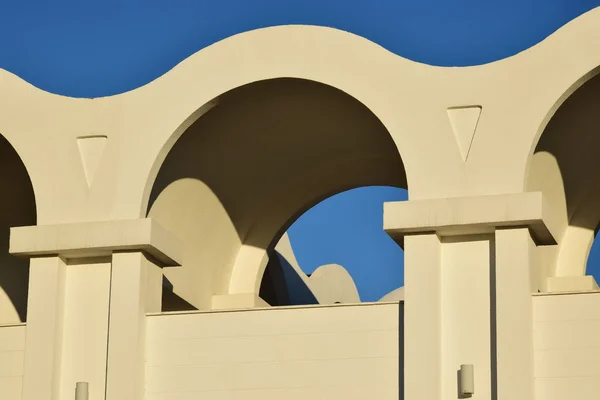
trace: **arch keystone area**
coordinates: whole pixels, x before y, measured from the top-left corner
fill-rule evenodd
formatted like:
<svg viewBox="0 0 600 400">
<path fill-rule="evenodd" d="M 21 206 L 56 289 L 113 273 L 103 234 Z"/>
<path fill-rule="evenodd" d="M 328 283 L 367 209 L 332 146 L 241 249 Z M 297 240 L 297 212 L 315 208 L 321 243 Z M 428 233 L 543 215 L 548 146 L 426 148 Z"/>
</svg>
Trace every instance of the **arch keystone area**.
<svg viewBox="0 0 600 400">
<path fill-rule="evenodd" d="M 77 137 L 78 148 L 88 187 L 91 187 L 96 172 L 103 154 L 106 143 L 107 136 L 103 135 L 90 135 L 90 136 Z"/>
<path fill-rule="evenodd" d="M 462 106 L 460 107 L 451 107 L 447 109 L 448 116 L 460 151 L 464 162 L 467 160 L 477 127 L 478 122 L 481 114 L 482 108 L 481 106 Z"/>
</svg>

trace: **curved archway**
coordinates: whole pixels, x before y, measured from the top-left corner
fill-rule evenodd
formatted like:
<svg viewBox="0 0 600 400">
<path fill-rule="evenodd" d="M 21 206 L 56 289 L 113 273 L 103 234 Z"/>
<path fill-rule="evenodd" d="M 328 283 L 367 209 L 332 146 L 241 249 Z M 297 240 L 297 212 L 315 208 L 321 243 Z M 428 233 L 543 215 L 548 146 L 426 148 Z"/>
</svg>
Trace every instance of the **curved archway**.
<svg viewBox="0 0 600 400">
<path fill-rule="evenodd" d="M 600 125 L 600 115 L 596 112 L 600 106 L 600 79 L 597 68 L 573 85 L 571 93 L 565 93 L 566 100 L 558 103 L 556 111 L 544 128 L 531 159 L 527 179 L 526 190 L 533 191 L 537 190 L 542 191 L 551 207 L 555 220 L 559 222 L 557 245 L 541 248 L 544 267 L 540 278 L 548 276 L 585 276 L 588 255 L 600 217 L 600 137 L 596 128 Z"/>
<path fill-rule="evenodd" d="M 385 127 L 371 111 L 351 96 L 335 88 L 309 80 L 281 78 L 252 83 L 232 90 L 220 96 L 215 106 L 190 125 L 170 151 L 160 169 L 151 191 L 148 214 L 181 238 L 185 245 L 184 266 L 164 271 L 175 293 L 198 309 L 211 308 L 213 295 L 237 293 L 258 293 L 262 276 L 274 238 L 282 233 L 291 219 L 315 203 L 336 193 L 355 187 L 371 185 L 406 187 L 406 175 L 397 147 Z"/>
<path fill-rule="evenodd" d="M 294 220 L 269 254 L 269 262 L 262 278 L 260 289 L 260 297 L 271 305 L 290 305 L 371 302 L 379 301 L 391 292 L 403 286 L 403 250 L 382 230 L 383 210 L 382 203 L 389 201 L 407 201 L 407 190 L 394 187 L 370 186 L 348 190 L 323 200 Z"/>
<path fill-rule="evenodd" d="M 0 324 L 24 322 L 26 320 L 29 273 L 29 261 L 25 259 L 19 259 L 12 256 L 8 253 L 10 231 L 10 227 L 36 225 L 36 203 L 32 184 L 27 171 L 16 151 L 4 137 L 0 135 L 0 245 Z"/>
<path fill-rule="evenodd" d="M 538 145 L 548 126 L 551 121 L 555 116 L 558 111 L 569 98 L 574 94 L 583 86 L 598 75 L 600 72 L 600 66 L 597 66 L 586 73 L 570 85 L 554 102 L 550 108 L 545 114 L 536 132 L 532 143 L 531 154 L 534 154 L 537 150 Z"/>
</svg>

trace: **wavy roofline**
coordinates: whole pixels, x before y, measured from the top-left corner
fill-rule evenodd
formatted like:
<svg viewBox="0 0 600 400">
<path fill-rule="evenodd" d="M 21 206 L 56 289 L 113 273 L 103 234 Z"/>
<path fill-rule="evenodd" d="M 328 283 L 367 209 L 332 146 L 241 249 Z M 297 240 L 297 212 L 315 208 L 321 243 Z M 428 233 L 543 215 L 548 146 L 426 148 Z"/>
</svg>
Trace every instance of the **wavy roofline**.
<svg viewBox="0 0 600 400">
<path fill-rule="evenodd" d="M 276 37 L 279 30 L 286 29 L 319 30 L 325 33 L 332 32 L 342 33 L 353 37 L 359 41 L 368 43 L 375 48 L 391 57 L 397 58 L 406 63 L 442 71 L 450 69 L 457 69 L 466 70 L 501 65 L 514 62 L 518 63 L 522 60 L 543 52 L 547 48 L 565 40 L 575 40 L 579 37 L 585 38 L 589 33 L 589 20 L 597 20 L 597 30 L 600 31 L 600 6 L 581 14 L 558 28 L 539 42 L 521 51 L 507 57 L 485 63 L 465 66 L 446 66 L 434 65 L 412 60 L 390 50 L 376 42 L 354 33 L 335 28 L 318 25 L 302 25 L 298 24 L 282 25 L 277 25 L 244 31 L 217 41 L 196 51 L 192 54 L 176 63 L 176 64 L 154 79 L 134 88 L 106 96 L 92 97 L 76 97 L 50 91 L 37 86 L 9 70 L 0 68 L 0 85 L 7 80 L 11 80 L 25 89 L 29 87 L 55 96 L 76 99 L 95 99 L 115 97 L 142 89 L 162 80 L 166 77 L 176 73 L 184 65 L 199 57 L 204 53 L 231 41 L 237 40 L 242 37 L 255 34 L 259 32 L 264 33 L 272 32 Z M 555 54 L 556 59 L 561 59 L 561 54 Z M 578 29 L 582 25 L 587 29 Z"/>
</svg>

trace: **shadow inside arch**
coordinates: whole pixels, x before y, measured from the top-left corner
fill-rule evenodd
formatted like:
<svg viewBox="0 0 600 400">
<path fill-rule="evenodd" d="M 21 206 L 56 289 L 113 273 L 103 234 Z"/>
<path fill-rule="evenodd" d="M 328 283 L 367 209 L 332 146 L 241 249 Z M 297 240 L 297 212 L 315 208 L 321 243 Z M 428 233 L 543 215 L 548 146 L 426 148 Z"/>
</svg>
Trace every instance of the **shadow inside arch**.
<svg viewBox="0 0 600 400">
<path fill-rule="evenodd" d="M 151 190 L 148 215 L 181 238 L 186 246 L 186 259 L 184 267 L 164 270 L 175 292 L 199 309 L 209 307 L 212 294 L 226 294 L 232 274 L 240 269 L 233 266 L 258 262 L 238 256 L 240 246 L 270 252 L 275 239 L 299 213 L 323 199 L 347 189 L 365 186 L 383 186 L 406 187 L 407 181 L 403 163 L 393 138 L 379 119 L 364 105 L 344 92 L 324 84 L 301 79 L 283 78 L 257 82 L 237 88 L 220 96 L 216 105 L 188 127 L 166 156 Z"/>
<path fill-rule="evenodd" d="M 9 254 L 10 227 L 36 225 L 36 205 L 33 187 L 28 173 L 19 156 L 9 142 L 0 134 L 0 272 L 0 323 L 26 322 L 29 275 L 29 260 L 15 257 Z"/>
<path fill-rule="evenodd" d="M 597 130 L 600 125 L 600 83 L 599 68 L 584 76 L 573 88 L 573 92 L 566 93 L 567 98 L 562 102 L 545 127 L 538 142 L 530 163 L 526 184 L 526 191 L 543 191 L 559 226 L 557 230 L 561 236 L 557 238 L 558 245 L 544 250 L 545 264 L 556 271 L 546 271 L 552 277 L 555 273 L 561 276 L 577 276 L 585 272 L 589 248 L 600 221 L 600 137 Z M 597 263 L 595 256 L 588 259 L 588 273 L 598 274 L 593 264 Z M 598 281 L 600 276 L 595 276 Z"/>
</svg>

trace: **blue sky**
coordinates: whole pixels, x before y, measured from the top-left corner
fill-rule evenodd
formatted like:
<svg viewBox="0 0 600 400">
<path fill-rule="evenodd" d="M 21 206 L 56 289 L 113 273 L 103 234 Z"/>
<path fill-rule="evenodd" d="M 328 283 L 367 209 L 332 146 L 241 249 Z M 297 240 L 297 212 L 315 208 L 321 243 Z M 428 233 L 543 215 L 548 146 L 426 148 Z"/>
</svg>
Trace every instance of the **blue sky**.
<svg viewBox="0 0 600 400">
<path fill-rule="evenodd" d="M 403 268 L 403 251 L 383 230 L 383 203 L 387 201 L 396 201 L 407 200 L 407 190 L 390 187 L 363 187 L 338 194 L 319 204 L 300 217 L 291 227 L 288 232 L 298 263 L 306 273 L 312 273 L 318 266 L 335 263 L 344 266 L 353 278 L 363 301 L 376 301 L 392 290 L 404 285 Z"/>
<path fill-rule="evenodd" d="M 219 40 L 240 32 L 267 26 L 290 24 L 304 24 L 328 26 L 348 31 L 369 39 L 395 53 L 419 62 L 445 66 L 460 66 L 486 63 L 510 56 L 532 46 L 575 17 L 600 4 L 600 0 L 511 0 L 497 1 L 463 0 L 231 0 L 205 1 L 191 0 L 67 1 L 3 1 L 0 17 L 0 67 L 15 73 L 34 85 L 51 92 L 78 97 L 98 97 L 130 90 L 153 80 L 196 51 Z"/>
<path fill-rule="evenodd" d="M 201 48 L 234 34 L 262 27 L 287 24 L 304 24 L 328 26 L 348 31 L 372 40 L 390 51 L 416 61 L 439 66 L 463 66 L 487 63 L 513 55 L 532 46 L 578 15 L 600 5 L 600 0 L 506 0 L 502 1 L 460 0 L 220 0 L 216 1 L 182 0 L 44 2 L 2 1 L 0 18 L 0 67 L 14 73 L 34 85 L 49 92 L 76 97 L 100 97 L 130 90 L 152 81 Z M 290 236 L 299 260 L 307 272 L 324 263 L 340 263 L 352 272 L 364 300 L 375 300 L 402 283 L 403 254 L 381 230 L 382 201 L 404 199 L 407 194 L 397 188 L 361 189 L 340 195 L 312 209 L 291 228 Z M 593 248 L 591 260 L 595 272 L 600 273 L 600 245 Z M 344 217 L 350 214 L 359 216 L 352 220 Z"/>
</svg>

